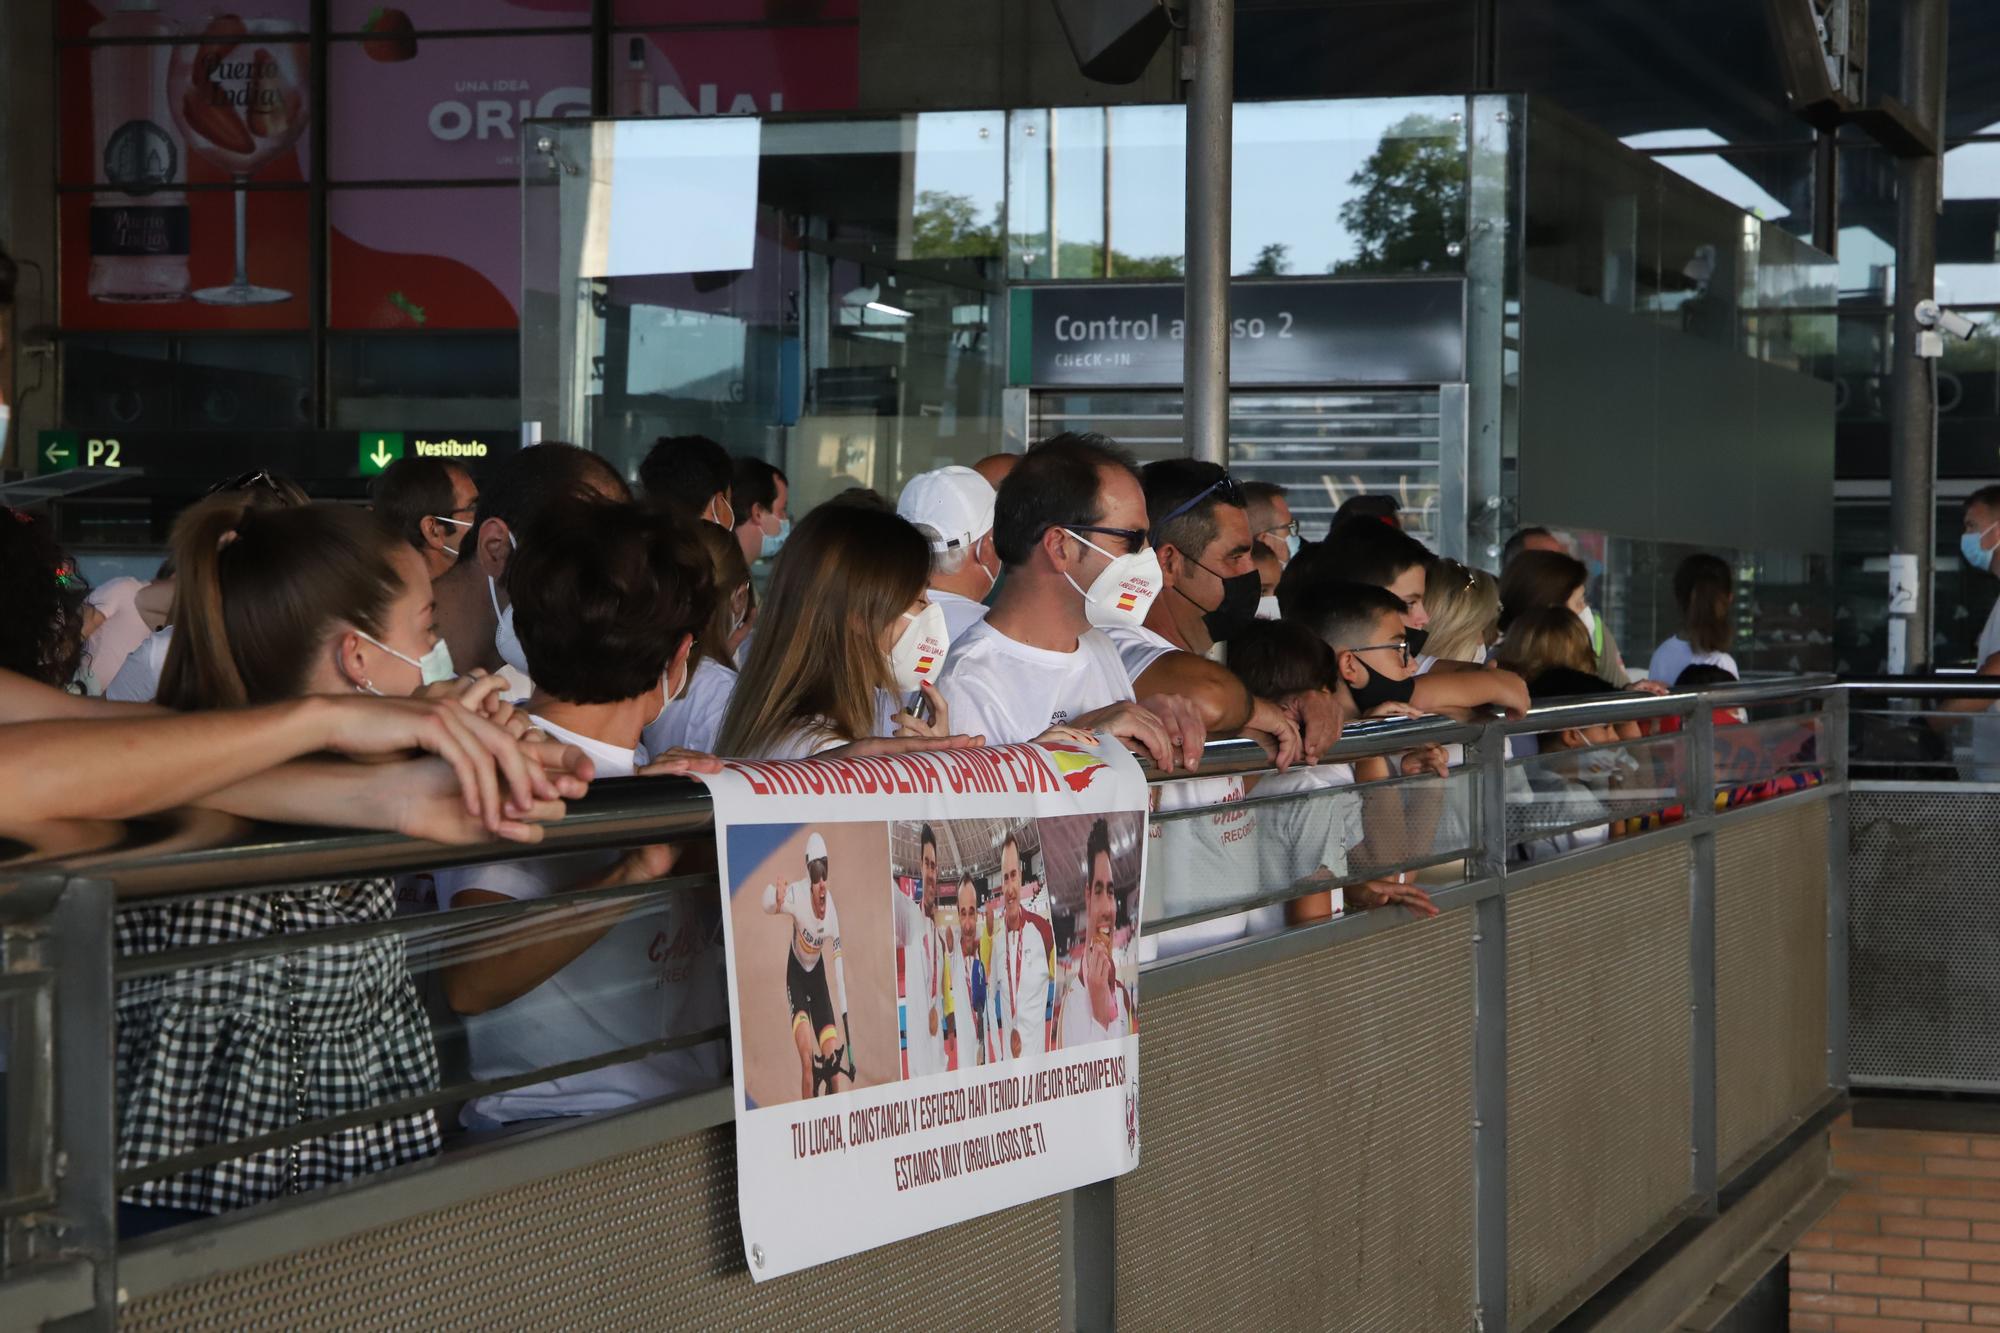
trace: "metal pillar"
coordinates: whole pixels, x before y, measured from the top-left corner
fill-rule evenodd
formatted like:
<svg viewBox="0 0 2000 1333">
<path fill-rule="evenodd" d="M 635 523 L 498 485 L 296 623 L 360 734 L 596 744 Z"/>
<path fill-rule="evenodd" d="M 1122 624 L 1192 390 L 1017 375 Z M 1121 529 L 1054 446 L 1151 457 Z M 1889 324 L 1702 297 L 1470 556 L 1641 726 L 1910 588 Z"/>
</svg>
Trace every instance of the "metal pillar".
<svg viewBox="0 0 2000 1333">
<path fill-rule="evenodd" d="M 1226 466 L 1228 453 L 1230 224 L 1232 155 L 1234 0 L 1192 0 L 1189 6 L 1189 48 L 1186 58 L 1192 67 L 1187 101 L 1186 254 L 1185 302 L 1187 327 L 1184 355 L 1186 436 L 1191 456 Z"/>
<path fill-rule="evenodd" d="M 1891 428 L 1891 552 L 1905 559 L 1891 561 L 1892 584 L 1914 555 L 1916 601 L 1911 613 L 1890 618 L 1890 674 L 1912 673 L 1931 659 L 1935 535 L 1935 398 L 1931 367 L 1916 355 L 1920 332 L 1914 314 L 1917 303 L 1934 295 L 1937 220 L 1941 201 L 1941 148 L 1946 70 L 1946 0 L 1905 0 L 1902 18 L 1902 98 L 1930 135 L 1930 153 L 1897 158 L 1897 268 L 1894 299 L 1892 400 L 1889 413 Z"/>
</svg>

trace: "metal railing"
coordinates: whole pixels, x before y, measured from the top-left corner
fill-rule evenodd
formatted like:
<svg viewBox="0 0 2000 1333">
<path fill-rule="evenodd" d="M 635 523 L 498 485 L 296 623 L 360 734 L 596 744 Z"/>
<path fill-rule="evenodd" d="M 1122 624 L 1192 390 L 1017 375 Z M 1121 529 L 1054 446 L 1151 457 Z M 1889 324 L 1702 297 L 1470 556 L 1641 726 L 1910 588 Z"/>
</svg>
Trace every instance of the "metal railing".
<svg viewBox="0 0 2000 1333">
<path fill-rule="evenodd" d="M 723 1089 L 451 1143 L 440 1156 L 120 1245 L 116 1195 L 137 1182 L 390 1114 L 423 1113 L 552 1076 L 557 1067 L 480 1080 L 449 1068 L 417 1096 L 121 1169 L 113 1113 L 118 988 L 291 952 L 393 942 L 410 956 L 447 958 L 483 931 L 554 927 L 603 901 L 629 900 L 637 913 L 715 888 L 703 875 L 157 955 L 113 956 L 116 916 L 197 898 L 521 858 L 516 844 L 445 848 L 384 835 L 253 830 L 205 815 L 51 831 L 0 871 L 7 1170 L 0 1183 L 6 1266 L 0 1297 L 10 1325 L 67 1319 L 168 1327 L 200 1317 L 269 1324 L 534 1322 L 536 1308 L 572 1323 L 615 1313 L 599 1275 L 623 1263 L 615 1300 L 653 1302 L 647 1323 L 843 1322 L 869 1292 L 941 1313 L 983 1306 L 954 1273 L 1018 1262 L 1023 1315 L 1084 1327 L 1199 1322 L 1522 1330 L 1550 1326 L 1671 1230 L 1687 1231 L 1838 1100 L 1845 1064 L 1846 691 L 1824 678 L 1663 697 L 1620 696 L 1538 709 L 1524 720 L 1357 723 L 1322 762 L 1341 765 L 1436 745 L 1463 747 L 1451 777 L 1407 776 L 1243 801 L 1270 828 L 1348 800 L 1371 840 L 1315 880 L 1271 879 L 1252 853 L 1221 903 L 1174 857 L 1148 867 L 1148 933 L 1273 906 L 1318 883 L 1415 872 L 1433 887 L 1436 920 L 1389 909 L 1257 932 L 1147 967 L 1146 1158 L 1133 1175 L 914 1243 L 918 1250 L 860 1255 L 818 1279 L 751 1287 L 738 1259 Z M 692 782 L 637 778 L 598 784 L 533 854 L 599 853 L 708 831 L 707 794 Z M 583 1072 L 719 1036 L 704 1026 L 635 1046 L 579 1052 L 559 1072 Z M 1269 758 L 1249 740 L 1210 743 L 1200 776 L 1265 774 Z M 1303 1286 L 1295 1250 L 1268 1239 L 1291 1228 L 1342 1259 Z M 1198 837 L 1206 808 L 1155 816 L 1160 835 Z M 1602 828 L 1600 837 L 1529 859 L 1523 847 Z M 1606 737 L 1591 730 L 1637 722 L 1653 735 Z M 1395 1236 L 1401 1254 L 1370 1252 L 1377 1236 Z"/>
</svg>

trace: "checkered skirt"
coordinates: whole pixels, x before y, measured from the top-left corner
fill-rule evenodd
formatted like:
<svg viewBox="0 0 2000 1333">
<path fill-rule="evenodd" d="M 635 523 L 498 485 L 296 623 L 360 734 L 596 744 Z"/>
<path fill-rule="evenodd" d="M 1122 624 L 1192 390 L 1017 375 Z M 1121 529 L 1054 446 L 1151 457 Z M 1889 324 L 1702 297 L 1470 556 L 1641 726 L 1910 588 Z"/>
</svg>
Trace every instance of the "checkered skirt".
<svg viewBox="0 0 2000 1333">
<path fill-rule="evenodd" d="M 120 982 L 117 996 L 118 1038 L 119 1169 L 131 1170 L 213 1145 L 224 1144 L 434 1091 L 440 1079 L 430 1024 L 412 981 L 401 938 L 373 938 L 254 956 Z M 433 1111 L 348 1127 L 286 1147 L 270 1148 L 127 1188 L 119 1197 L 136 1204 L 219 1212 L 392 1167 L 437 1152 L 440 1132 Z M 121 956 L 277 937 L 387 920 L 395 914 L 391 881 L 368 879 L 287 890 L 126 908 L 117 914 L 114 936 Z"/>
</svg>

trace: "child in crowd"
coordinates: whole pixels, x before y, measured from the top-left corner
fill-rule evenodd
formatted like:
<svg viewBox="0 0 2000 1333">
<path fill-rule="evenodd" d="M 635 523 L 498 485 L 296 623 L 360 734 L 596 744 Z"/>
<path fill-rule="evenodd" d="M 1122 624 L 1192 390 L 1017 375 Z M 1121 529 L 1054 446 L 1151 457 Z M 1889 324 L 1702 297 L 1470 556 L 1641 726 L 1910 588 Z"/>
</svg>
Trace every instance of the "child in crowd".
<svg viewBox="0 0 2000 1333">
<path fill-rule="evenodd" d="M 710 557 L 689 520 L 624 503 L 577 497 L 549 505 L 525 534 L 509 568 L 514 622 L 535 688 L 524 709 L 538 729 L 589 754 L 599 777 L 686 773 L 715 762 L 674 752 L 647 763 L 640 748 L 642 732 L 688 684 L 694 634 L 708 624 L 715 599 Z M 636 912 L 630 899 L 599 903 L 563 917 L 454 930 L 444 989 L 451 1008 L 463 1016 L 472 1073 L 479 1080 L 505 1079 L 588 1056 L 692 1034 L 726 1021 L 718 907 L 713 897 L 682 893 Z M 470 1128 L 493 1128 L 515 1121 L 599 1112 L 714 1084 L 722 1077 L 727 1043 L 712 1041 L 485 1095 L 466 1106 L 460 1118 Z M 622 854 L 609 851 L 471 866 L 437 874 L 438 904 L 449 911 L 641 883 L 667 875 L 679 858 L 678 847 L 660 844 Z M 718 526 L 715 533 L 733 549 L 734 537 Z"/>
<path fill-rule="evenodd" d="M 645 728 L 642 739 L 647 754 L 660 754 L 675 749 L 712 753 L 738 678 L 737 663 L 732 646 L 750 611 L 751 577 L 739 543 L 732 533 L 713 523 L 695 523 L 690 532 L 708 558 L 708 570 L 714 589 L 712 610 L 695 634 L 692 674 L 684 694 L 669 701 L 660 716 Z"/>
<path fill-rule="evenodd" d="M 1504 638 L 1500 641 L 1494 658 L 1502 668 L 1516 673 L 1529 682 L 1530 690 L 1541 675 L 1552 670 L 1564 670 L 1594 676 L 1595 659 L 1587 630 L 1580 619 L 1565 606 L 1549 606 L 1526 611 L 1508 621 Z M 1618 687 L 1605 682 L 1607 691 L 1615 692 Z"/>
<path fill-rule="evenodd" d="M 1510 774 L 1524 776 L 1524 787 L 1509 786 L 1507 804 L 1525 815 L 1525 834 L 1512 853 L 1519 860 L 1531 862 L 1603 844 L 1623 830 L 1612 823 L 1606 797 L 1625 780 L 1622 752 L 1602 747 L 1615 746 L 1620 738 L 1610 725 L 1563 728 L 1539 735 L 1539 757 Z M 1542 671 L 1530 687 L 1537 704 L 1618 692 L 1609 682 L 1579 669 L 1558 666 Z M 1557 829 L 1545 837 L 1532 836 L 1540 827 Z"/>
</svg>

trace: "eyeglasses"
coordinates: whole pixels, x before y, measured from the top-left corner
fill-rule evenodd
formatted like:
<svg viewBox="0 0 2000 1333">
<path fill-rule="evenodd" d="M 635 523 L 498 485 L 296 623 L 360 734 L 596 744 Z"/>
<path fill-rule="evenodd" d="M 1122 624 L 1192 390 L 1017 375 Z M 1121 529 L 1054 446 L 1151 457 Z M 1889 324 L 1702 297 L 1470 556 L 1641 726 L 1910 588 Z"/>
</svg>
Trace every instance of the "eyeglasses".
<svg viewBox="0 0 2000 1333">
<path fill-rule="evenodd" d="M 1286 523 L 1261 530 L 1255 535 L 1259 536 L 1282 533 L 1289 537 L 1296 537 L 1301 535 L 1300 521 L 1294 518 Z"/>
<path fill-rule="evenodd" d="M 1210 496 L 1219 494 L 1223 502 L 1239 508 L 1247 507 L 1240 486 L 1226 472 L 1209 486 L 1153 522 L 1153 530 L 1157 532 L 1161 527 L 1207 501 Z"/>
<path fill-rule="evenodd" d="M 1358 647 L 1350 650 L 1356 653 L 1384 649 L 1393 649 L 1398 652 L 1401 664 L 1406 667 L 1411 663 L 1412 646 L 1408 638 L 1385 643 Z"/>
<path fill-rule="evenodd" d="M 1122 538 L 1126 543 L 1128 552 L 1136 552 L 1146 545 L 1149 535 L 1142 530 L 1075 524 L 1063 526 L 1065 530 L 1073 534 L 1086 532 Z"/>
</svg>

